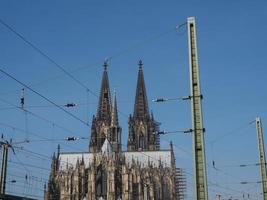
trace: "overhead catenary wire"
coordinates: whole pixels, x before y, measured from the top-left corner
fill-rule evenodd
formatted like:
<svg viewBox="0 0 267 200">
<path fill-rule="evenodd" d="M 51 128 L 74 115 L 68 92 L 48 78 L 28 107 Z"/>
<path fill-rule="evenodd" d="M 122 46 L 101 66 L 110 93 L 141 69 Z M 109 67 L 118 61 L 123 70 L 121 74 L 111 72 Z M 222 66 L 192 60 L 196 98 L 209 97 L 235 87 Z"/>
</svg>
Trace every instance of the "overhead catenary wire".
<svg viewBox="0 0 267 200">
<path fill-rule="evenodd" d="M 11 184 L 10 187 L 12 186 L 12 188 L 18 186 L 16 187 L 21 187 L 25 189 L 27 188 L 28 190 L 29 191 L 25 192 L 23 196 L 25 197 L 26 196 L 31 196 L 31 194 L 35 193 L 37 191 L 41 191 L 43 190 L 43 186 L 44 182 L 39 182 L 41 181 L 36 180 L 32 177 L 31 179 L 27 180 L 26 184 L 24 183 L 26 182 L 20 179 L 12 179 L 14 180 L 13 184 L 12 182 L 8 184 Z M 18 184 L 19 183 L 21 184 Z M 21 185 L 22 184 L 24 185 Z"/>
<path fill-rule="evenodd" d="M 88 122 L 87 121 L 87 123 L 88 123 Z"/>
<path fill-rule="evenodd" d="M 79 121 L 83 124 L 87 126 L 89 126 L 88 122 L 86 122 L 80 118 L 68 111 L 59 105 L 55 103 L 51 100 L 40 93 L 36 91 L 24 83 L 20 81 L 10 74 L 5 71 L 1 69 L 0 68 L 0 72 L 1 72 L 7 76 L 23 86 L 39 96 L 44 99 L 48 102 L 55 106 L 66 113 L 67 114 L 74 118 L 75 119 Z M 124 113 L 118 110 L 123 116 L 127 116 Z M 25 109 L 22 110 L 25 111 Z M 18 108 L 20 108 L 19 106 Z"/>
<path fill-rule="evenodd" d="M 122 55 L 137 48 L 138 47 L 139 47 L 152 42 L 155 40 L 156 40 L 161 37 L 170 33 L 178 30 L 186 25 L 188 23 L 183 23 L 178 25 L 177 25 L 166 31 L 156 35 L 146 40 L 140 41 L 142 42 L 138 43 L 131 47 L 129 47 L 107 58 L 109 60 L 113 59 Z"/>
<path fill-rule="evenodd" d="M 241 181 L 239 182 L 238 183 L 238 184 L 242 184 L 240 183 L 245 182 L 247 181 L 243 181 L 240 177 L 237 177 L 226 172 L 220 169 L 216 166 L 216 168 L 215 168 L 212 166 L 208 164 L 206 165 L 211 169 L 213 169 L 221 173 L 222 175 L 227 176 L 233 179 L 234 180 L 240 179 L 239 180 Z M 181 150 L 191 156 L 192 156 L 192 152 L 190 152 L 174 144 L 173 143 L 173 147 Z M 169 141 L 165 140 L 163 140 L 167 142 Z M 237 185 L 237 182 L 236 183 Z"/>
<path fill-rule="evenodd" d="M 234 189 L 229 187 L 223 186 L 217 183 L 211 182 L 213 181 L 208 181 L 208 183 L 209 187 L 213 187 L 220 188 L 225 190 L 239 193 L 243 195 L 244 193 L 244 191 Z M 185 173 L 193 177 L 195 176 L 191 173 L 185 171 Z M 239 184 L 241 184 L 240 182 Z M 231 193 L 230 195 L 232 195 Z"/>
<path fill-rule="evenodd" d="M 239 182 L 235 182 L 232 184 L 240 184 L 244 185 L 247 184 L 260 183 L 257 181 L 245 181 L 240 178 L 241 177 L 236 177 L 235 175 L 229 174 L 229 173 L 222 170 L 216 166 L 216 168 L 215 168 L 209 164 L 206 165 L 211 169 L 213 169 L 225 176 L 229 177 L 233 180 L 239 180 Z M 182 148 L 181 148 L 175 144 L 173 144 L 173 147 L 179 149 L 180 149 L 184 152 L 191 156 L 192 156 L 192 152 L 190 152 Z M 194 175 L 188 172 L 184 172 L 187 174 L 189 174 L 193 176 Z M 215 183 L 211 182 L 212 184 L 217 185 L 219 184 L 217 183 Z M 164 140 L 162 140 L 168 142 L 170 141 Z M 254 164 L 257 165 L 257 164 L 258 163 Z"/>
<path fill-rule="evenodd" d="M 219 167 L 227 167 L 225 168 L 230 167 L 236 167 L 240 168 L 249 167 L 258 166 L 261 164 L 257 162 L 255 163 L 250 163 L 244 164 L 230 165 L 223 165 Z M 265 164 L 267 164 L 266 162 Z"/>
<path fill-rule="evenodd" d="M 52 170 L 50 168 L 46 168 L 42 166 L 33 165 L 33 164 L 24 163 L 22 164 L 30 168 L 33 168 L 46 171 L 49 172 Z M 21 163 L 19 162 L 9 160 L 8 162 L 17 166 L 21 166 Z"/>
<path fill-rule="evenodd" d="M 28 133 L 39 138 L 43 138 L 38 140 L 27 139 L 24 141 L 22 142 L 24 143 L 41 142 L 60 141 L 70 141 L 83 140 L 87 140 L 90 138 L 86 137 L 80 137 L 70 136 L 63 138 L 49 138 L 43 137 L 38 134 L 31 131 L 29 131 L 25 129 L 25 130 L 8 124 L 0 122 L 0 126 L 3 126 L 8 127 L 14 130 L 17 130 L 21 132 Z"/>
<path fill-rule="evenodd" d="M 95 105 L 99 103 L 95 101 L 96 102 L 91 102 L 87 101 L 85 104 L 84 102 L 72 103 L 58 104 L 58 106 L 70 108 L 74 108 L 78 107 L 83 106 Z M 54 107 L 56 106 L 49 104 L 51 105 L 46 104 L 48 105 L 32 105 L 24 106 L 25 109 L 32 108 L 49 108 Z M 120 104 L 130 103 L 134 103 L 134 101 L 130 100 L 117 100 L 117 103 Z M 6 107 L 0 107 L 0 110 L 10 110 L 18 108 L 17 106 L 10 106 Z M 86 112 L 89 113 L 89 111 Z"/>
<path fill-rule="evenodd" d="M 53 59 L 51 57 L 30 41 L 24 36 L 9 25 L 4 20 L 0 19 L 0 23 L 16 35 L 21 39 L 27 44 L 31 46 L 32 48 L 51 62 L 58 68 L 80 85 L 85 88 L 86 88 L 86 92 L 90 92 L 93 96 L 98 97 L 98 95 L 96 94 L 91 90 L 84 84 L 71 74 L 87 67 L 81 67 L 76 69 L 69 72 L 61 65 Z M 179 24 L 169 30 L 156 35 L 146 40 L 142 41 L 135 45 L 131 47 L 129 47 L 116 53 L 112 55 L 107 58 L 109 60 L 113 59 L 122 55 L 125 53 L 151 42 L 171 32 L 176 31 L 177 31 L 186 25 L 188 23 L 184 22 L 186 23 Z M 93 65 L 97 65 L 101 62 L 98 62 Z M 125 116 L 127 116 L 123 113 L 120 113 Z"/>
<path fill-rule="evenodd" d="M 99 96 L 92 91 L 84 84 L 76 78 L 62 66 L 53 59 L 47 54 L 38 47 L 31 42 L 24 36 L 17 31 L 1 19 L 0 18 L 0 23 L 16 35 L 26 43 L 29 45 L 36 51 L 47 59 L 51 62 L 58 68 L 62 71 L 72 79 L 80 85 L 85 88 L 87 92 L 89 92 L 95 96 L 96 97 L 98 97 Z M 133 46 L 135 47 L 128 48 L 118 53 L 113 55 L 108 58 L 109 60 L 119 56 L 128 51 L 137 47 L 144 43 L 150 42 L 168 33 L 179 29 L 185 25 L 187 24 L 185 23 L 178 25 L 173 28 L 170 30 L 153 37 L 148 40 L 144 41 L 140 44 Z M 126 116 L 123 112 L 122 115 Z M 88 119 L 87 122 L 84 124 L 88 124 Z M 83 123 L 85 122 L 82 119 Z"/>
<path fill-rule="evenodd" d="M 20 164 L 16 162 L 14 163 L 15 162 L 11 160 L 7 162 L 9 162 L 9 169 L 10 169 L 8 173 L 8 175 L 12 174 L 14 172 L 16 174 L 27 174 L 27 173 L 24 168 Z M 37 168 L 33 167 L 31 167 L 27 166 L 31 169 L 31 175 L 35 175 L 42 179 L 47 180 L 48 175 L 49 174 L 47 173 L 51 171 L 52 170 L 47 168 L 47 170 L 43 169 L 40 169 L 36 167 Z"/>
<path fill-rule="evenodd" d="M 29 178 L 35 179 L 37 182 L 41 182 L 44 183 L 48 181 L 48 179 L 41 178 L 33 175 L 31 174 L 30 173 Z M 9 176 L 17 178 L 21 180 L 21 179 L 25 179 L 25 176 L 22 176 L 17 174 L 9 173 Z"/>
<path fill-rule="evenodd" d="M 24 111 L 30 114 L 35 117 L 44 121 L 50 123 L 54 126 L 56 126 L 61 129 L 68 132 L 73 135 L 80 138 L 85 138 L 85 137 L 78 135 L 71 131 L 56 123 L 49 120 L 34 113 L 25 109 L 24 110 Z M 41 135 L 36 133 L 32 131 L 31 131 L 16 127 L 12 125 L 2 122 L 0 122 L 0 126 L 4 126 L 9 128 L 13 130 L 15 130 L 28 134 L 32 135 L 45 140 L 48 140 L 49 138 L 43 136 L 39 136 Z M 78 150 L 82 150 L 68 145 L 61 142 L 58 142 L 61 144 L 70 148 Z M 19 107 L 12 104 L 6 101 L 7 100 L 0 99 L 0 101 L 7 103 L 16 107 L 19 109 L 20 109 Z"/>
<path fill-rule="evenodd" d="M 24 83 L 20 81 L 16 78 L 7 72 L 2 69 L 0 69 L 0 72 L 4 74 L 18 83 L 29 90 L 42 98 L 53 105 L 57 107 L 61 110 L 65 112 L 65 113 L 69 115 L 73 118 L 79 121 L 83 124 L 87 126 L 89 126 L 87 122 L 84 121 L 75 115 L 58 105 L 51 100 L 35 90 L 30 87 Z"/>
<path fill-rule="evenodd" d="M 24 110 L 24 111 L 37 118 L 41 120 L 51 124 L 52 125 L 57 127 L 69 133 L 73 134 L 78 135 L 76 134 L 75 133 L 75 132 L 68 129 L 62 126 L 57 123 L 50 120 L 31 111 L 26 109 L 25 107 Z M 12 103 L 8 102 L 8 101 L 1 98 L 0 97 L 0 101 L 1 101 L 16 108 L 20 110 L 20 107 Z"/>
<path fill-rule="evenodd" d="M 52 139 L 50 138 L 44 137 L 39 134 L 36 133 L 31 131 L 27 131 L 23 129 L 13 126 L 9 124 L 0 122 L 0 126 L 8 127 L 9 128 L 13 130 L 16 130 L 20 132 L 26 133 L 26 132 L 31 135 L 35 136 L 36 137 L 41 139 L 39 140 L 48 141 L 52 141 Z M 74 147 L 64 143 L 61 142 L 64 140 L 57 140 L 59 144 L 67 147 L 73 149 L 77 150 L 81 150 L 81 149 Z M 36 140 L 26 140 L 28 143 L 32 141 L 34 142 Z M 85 137 L 81 137 L 81 138 L 86 139 Z M 67 140 L 66 139 L 65 137 L 65 140 L 66 141 L 69 141 Z M 77 137 L 78 139 L 78 136 Z"/>
<path fill-rule="evenodd" d="M 25 36 L 24 36 L 18 32 L 13 28 L 6 23 L 1 19 L 0 18 L 0 23 L 3 25 L 16 35 L 31 47 L 37 52 L 40 54 L 52 63 L 59 69 L 65 73 L 68 76 L 81 86 L 85 88 L 88 91 L 95 96 L 98 96 L 93 92 L 84 84 L 76 78 L 70 73 L 66 70 L 65 71 L 64 67 L 59 64 L 52 58 L 38 47 L 34 44 L 28 40 L 27 40 Z"/>
<path fill-rule="evenodd" d="M 251 121 L 246 123 L 234 129 L 233 130 L 221 135 L 214 139 L 210 141 L 208 141 L 212 144 L 216 143 L 226 137 L 231 135 L 236 134 L 245 128 L 250 127 L 254 122 L 255 124 L 255 120 L 253 120 Z"/>
<path fill-rule="evenodd" d="M 77 83 L 88 91 L 93 95 L 97 97 L 99 95 L 97 95 L 92 91 L 84 84 L 73 75 L 72 74 L 72 73 L 80 70 L 86 67 L 77 68 L 77 69 L 70 72 L 68 71 L 54 59 L 42 50 L 36 45 L 25 37 L 24 35 L 20 33 L 8 24 L 2 19 L 0 19 L 0 23 L 4 26 L 23 41 L 27 44 L 33 49 L 41 55 L 52 63 L 59 69 L 72 79 Z M 125 53 L 151 42 L 171 32 L 172 32 L 176 31 L 185 26 L 188 23 L 184 22 L 186 23 L 179 24 L 172 28 L 168 30 L 142 41 L 136 44 L 135 45 L 122 50 L 108 57 L 107 60 L 110 60 L 120 56 L 124 54 Z M 97 62 L 95 65 L 99 64 L 101 62 Z"/>
<path fill-rule="evenodd" d="M 47 58 L 56 65 L 65 73 L 68 75 L 69 75 L 67 71 L 66 72 L 63 67 L 63 70 L 60 65 L 58 66 L 56 62 L 48 56 L 46 55 L 48 54 L 45 54 L 39 49 L 34 45 L 28 41 L 23 36 L 19 34 L 13 29 L 9 26 L 7 26 L 10 30 L 16 34 L 22 39 L 26 42 L 33 48 L 39 52 L 41 54 Z M 124 53 L 131 50 L 133 48 L 128 48 L 130 49 L 127 49 L 113 56 L 109 57 L 109 59 L 112 59 L 119 56 Z M 157 38 L 163 36 L 161 35 L 166 34 L 170 32 L 168 30 L 168 32 L 158 35 L 154 38 L 150 39 L 144 42 L 146 42 L 146 43 L 151 41 Z M 171 31 L 178 30 L 176 29 L 181 27 L 180 26 L 178 26 L 171 30 Z M 74 79 L 76 78 L 70 76 L 71 78 L 75 78 L 72 80 L 75 80 L 77 83 L 77 79 Z M 136 45 L 139 46 L 139 45 L 140 44 Z M 136 47 L 135 45 L 134 49 Z M 6 23 L 5 25 L 7 25 Z M 151 157 L 150 155 L 149 157 Z"/>
<path fill-rule="evenodd" d="M 28 166 L 26 167 L 34 168 L 47 171 L 50 171 L 51 169 L 43 167 L 44 166 L 38 166 L 27 163 L 18 162 L 10 160 L 8 160 L 8 163 L 10 163 L 21 166 Z M 29 173 L 31 171 L 28 170 L 27 172 Z M 25 172 L 25 168 L 23 167 L 23 168 Z"/>
<path fill-rule="evenodd" d="M 237 192 L 242 193 L 244 192 L 236 190 L 235 190 L 231 188 L 226 187 L 219 185 L 216 183 L 217 184 L 210 182 L 208 183 L 216 187 L 222 188 L 228 190 Z M 148 155 L 144 152 L 139 152 L 141 153 L 146 156 L 147 156 L 152 159 L 155 159 L 155 158 L 149 155 Z M 191 175 L 193 175 L 187 172 L 186 173 Z M 121 144 L 124 146 L 127 146 L 123 144 Z M 159 161 L 160 160 L 156 159 L 157 160 Z"/>
</svg>

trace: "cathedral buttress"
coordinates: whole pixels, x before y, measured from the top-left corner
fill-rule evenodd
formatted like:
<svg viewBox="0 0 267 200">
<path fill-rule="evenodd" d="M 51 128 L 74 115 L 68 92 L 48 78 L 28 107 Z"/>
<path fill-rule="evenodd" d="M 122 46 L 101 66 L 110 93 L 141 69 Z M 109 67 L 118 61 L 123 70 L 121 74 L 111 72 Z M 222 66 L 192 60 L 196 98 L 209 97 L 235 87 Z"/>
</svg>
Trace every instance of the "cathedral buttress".
<svg viewBox="0 0 267 200">
<path fill-rule="evenodd" d="M 113 107 L 112 104 L 110 92 L 108 75 L 107 68 L 107 61 L 105 61 L 103 67 L 104 65 L 104 69 L 103 73 L 100 93 L 98 105 L 98 108 L 96 116 L 93 116 L 91 131 L 91 138 L 89 148 L 89 152 L 94 153 L 101 151 L 101 148 L 106 138 L 107 139 L 108 139 L 112 145 L 114 149 L 114 151 L 119 151 L 120 147 L 119 146 L 119 141 L 120 137 L 121 129 L 118 124 L 117 111 L 117 107 L 116 102 Z"/>
<path fill-rule="evenodd" d="M 133 115 L 130 115 L 129 120 L 129 134 L 127 147 L 129 151 L 144 150 L 157 150 L 158 148 L 157 139 L 157 135 L 155 134 L 158 128 L 158 123 L 154 121 L 152 115 L 150 115 L 148 106 L 148 102 L 145 85 L 144 77 L 142 67 L 142 62 L 140 59 L 139 63 L 139 67 L 137 84 L 136 91 L 134 110 L 134 111 Z"/>
</svg>

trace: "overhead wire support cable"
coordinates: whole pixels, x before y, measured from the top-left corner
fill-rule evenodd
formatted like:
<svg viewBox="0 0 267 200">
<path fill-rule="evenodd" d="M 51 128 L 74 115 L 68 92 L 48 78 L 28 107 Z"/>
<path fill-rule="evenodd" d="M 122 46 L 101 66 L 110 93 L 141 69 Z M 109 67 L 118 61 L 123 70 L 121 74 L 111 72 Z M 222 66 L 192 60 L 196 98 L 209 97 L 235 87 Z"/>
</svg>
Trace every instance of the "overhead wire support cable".
<svg viewBox="0 0 267 200">
<path fill-rule="evenodd" d="M 40 138 L 42 139 L 36 140 L 31 140 L 27 139 L 22 142 L 24 143 L 41 142 L 45 142 L 58 141 L 60 144 L 73 149 L 81 151 L 80 150 L 82 149 L 75 148 L 68 145 L 69 144 L 61 143 L 64 141 L 69 141 L 82 140 L 86 140 L 90 138 L 82 137 L 72 137 L 74 136 L 63 138 L 65 139 L 52 139 L 41 136 L 40 135 L 36 133 L 31 131 L 27 131 L 23 129 L 16 127 L 12 126 L 12 125 L 0 122 L 0 126 L 4 126 L 22 132 L 27 133 L 36 137 Z M 73 139 L 71 138 L 75 138 L 75 140 Z M 16 144 L 18 144 L 17 142 Z"/>
<path fill-rule="evenodd" d="M 0 69 L 0 73 L 1 72 L 18 83 L 28 89 L 32 92 L 36 94 L 47 101 L 55 106 L 69 115 L 75 119 L 79 121 L 84 124 L 84 125 L 89 126 L 89 124 L 81 119 L 75 115 L 71 113 L 55 103 L 51 100 L 40 93 L 34 90 L 30 87 L 28 86 L 24 83 L 20 81 L 13 76 L 2 69 Z"/>
<path fill-rule="evenodd" d="M 85 137 L 78 135 L 72 131 L 58 124 L 43 117 L 38 115 L 37 114 L 25 109 L 24 107 L 24 111 L 35 117 L 53 125 L 54 126 L 56 126 L 61 129 L 68 132 L 69 133 L 73 135 L 76 135 L 76 137 L 78 136 L 80 138 L 85 138 Z M 23 132 L 29 134 L 30 134 L 39 138 L 47 140 L 48 138 L 41 136 L 38 134 L 34 132 L 28 130 L 22 129 L 6 123 L 0 122 L 0 126 L 3 126 L 8 127 L 14 130 L 19 130 L 17 131 Z M 1 101 L 15 107 L 15 108 L 20 109 L 20 107 L 13 104 L 7 101 L 0 98 L 0 102 Z M 60 143 L 70 148 L 73 148 L 75 148 L 70 146 L 66 144 Z M 76 148 L 74 149 L 81 150 Z"/>
<path fill-rule="evenodd" d="M 174 98 L 156 98 L 151 100 L 154 102 L 164 102 L 168 101 L 183 100 L 191 100 L 192 98 L 199 97 L 202 99 L 203 99 L 203 95 L 193 96 L 189 96 L 191 95 L 187 96 L 186 96 Z"/>
<path fill-rule="evenodd" d="M 172 101 L 179 100 L 185 100 L 189 98 L 190 97 L 185 96 L 187 97 L 183 97 L 171 98 L 158 98 L 152 99 L 152 101 L 157 103 L 160 102 Z"/>
<path fill-rule="evenodd" d="M 61 65 L 58 63 L 52 58 L 38 47 L 30 41 L 24 36 L 9 25 L 1 19 L 0 18 L 0 23 L 13 33 L 16 35 L 27 44 L 44 57 L 52 63 L 59 69 L 81 86 L 86 89 L 87 92 L 89 92 L 96 97 L 98 97 L 97 93 L 96 95 L 92 90 L 91 91 L 88 87 L 69 72 Z M 134 49 L 142 44 L 148 43 L 171 32 L 178 30 L 182 27 L 186 25 L 188 23 L 184 22 L 186 23 L 179 24 L 177 25 L 173 28 L 169 30 L 159 34 L 155 36 L 133 46 L 119 52 L 107 58 L 107 60 L 110 60 L 123 54 L 133 49 Z"/>
<path fill-rule="evenodd" d="M 181 130 L 177 131 L 168 131 L 162 130 L 164 131 L 156 131 L 155 134 L 160 135 L 164 135 L 172 133 L 183 133 L 185 132 Z"/>
<path fill-rule="evenodd" d="M 111 56 L 106 59 L 109 60 L 110 60 L 117 57 L 121 56 L 121 55 L 130 51 L 138 47 L 151 42 L 165 35 L 174 31 L 180 30 L 179 29 L 187 24 L 186 21 L 185 23 L 179 24 L 172 28 L 164 32 L 160 33 L 157 35 L 146 40 L 144 40 L 136 44 L 131 47 L 129 47 Z"/>
<path fill-rule="evenodd" d="M 0 18 L 0 23 L 3 25 L 12 32 L 16 35 L 40 54 L 47 59 L 63 72 L 77 83 L 88 91 L 95 96 L 98 96 L 92 91 L 84 84 L 76 78 L 70 73 L 66 70 L 65 71 L 64 67 L 59 64 L 53 59 L 43 51 L 34 44 L 27 39 L 21 34 L 19 33 L 13 28 L 6 23 L 1 19 Z"/>
<path fill-rule="evenodd" d="M 224 134 L 220 135 L 214 139 L 209 141 L 209 143 L 213 144 L 216 143 L 221 140 L 228 136 L 240 133 L 240 131 L 244 129 L 249 127 L 256 122 L 256 120 L 252 120 L 252 121 L 244 123 L 244 124 Z"/>
<path fill-rule="evenodd" d="M 162 135 L 174 133 L 192 133 L 194 130 L 190 128 L 191 129 L 180 130 L 172 131 L 168 131 L 162 130 L 164 131 L 157 131 L 153 133 L 155 134 Z M 204 127 L 203 129 L 202 129 L 204 133 L 205 131 Z"/>
</svg>

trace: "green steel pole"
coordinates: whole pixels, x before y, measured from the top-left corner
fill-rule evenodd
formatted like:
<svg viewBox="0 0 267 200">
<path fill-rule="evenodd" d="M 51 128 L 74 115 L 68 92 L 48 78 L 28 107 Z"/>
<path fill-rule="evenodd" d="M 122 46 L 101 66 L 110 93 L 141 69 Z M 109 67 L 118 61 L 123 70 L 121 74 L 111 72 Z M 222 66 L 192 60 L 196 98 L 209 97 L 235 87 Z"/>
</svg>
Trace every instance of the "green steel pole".
<svg viewBox="0 0 267 200">
<path fill-rule="evenodd" d="M 259 158 L 260 169 L 262 181 L 262 182 L 263 200 L 267 200 L 267 182 L 266 165 L 265 152 L 264 145 L 262 129 L 261 119 L 258 116 L 256 119 L 256 125 L 258 140 Z"/>
<path fill-rule="evenodd" d="M 1 171 L 0 186 L 0 194 L 5 194 L 6 180 L 7 163 L 8 152 L 8 148 L 9 148 L 8 144 L 2 144 L 3 151 L 2 158 L 2 166 Z"/>
<path fill-rule="evenodd" d="M 198 59 L 197 48 L 196 33 L 195 18 L 190 16 L 187 20 L 188 30 L 189 57 L 190 77 L 191 98 L 192 116 L 193 141 L 194 163 L 195 176 L 195 180 L 196 200 L 208 200 L 207 180 L 206 171 L 205 149 L 204 138 L 204 131 L 202 119 L 202 96 L 200 87 Z"/>
</svg>

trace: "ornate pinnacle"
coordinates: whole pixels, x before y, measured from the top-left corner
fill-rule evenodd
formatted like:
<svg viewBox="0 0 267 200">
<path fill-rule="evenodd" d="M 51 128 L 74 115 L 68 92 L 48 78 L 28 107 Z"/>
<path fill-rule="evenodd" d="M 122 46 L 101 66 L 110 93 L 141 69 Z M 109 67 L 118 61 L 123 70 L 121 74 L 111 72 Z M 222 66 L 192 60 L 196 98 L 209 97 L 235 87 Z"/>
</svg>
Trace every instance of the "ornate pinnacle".
<svg viewBox="0 0 267 200">
<path fill-rule="evenodd" d="M 139 65 L 139 70 L 143 69 L 142 68 L 143 63 L 142 60 L 139 60 L 138 67 Z"/>
<path fill-rule="evenodd" d="M 104 62 L 103 66 L 105 71 L 107 71 L 108 63 L 108 59 L 105 59 Z"/>
</svg>

